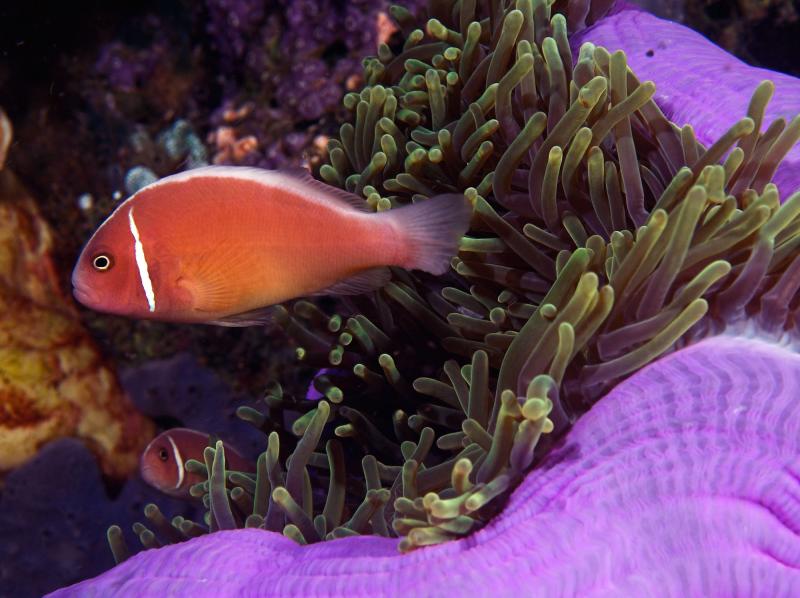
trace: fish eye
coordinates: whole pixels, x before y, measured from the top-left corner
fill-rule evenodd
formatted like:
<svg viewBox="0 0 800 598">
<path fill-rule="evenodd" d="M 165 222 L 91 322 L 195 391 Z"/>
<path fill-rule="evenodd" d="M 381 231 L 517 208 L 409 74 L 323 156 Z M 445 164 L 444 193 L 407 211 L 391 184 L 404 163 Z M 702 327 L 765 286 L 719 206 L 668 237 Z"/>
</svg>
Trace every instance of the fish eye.
<svg viewBox="0 0 800 598">
<path fill-rule="evenodd" d="M 168 453 L 166 449 L 163 448 L 159 450 L 159 454 L 158 455 L 160 460 L 164 462 L 168 461 Z"/>
<path fill-rule="evenodd" d="M 99 254 L 94 257 L 92 261 L 93 267 L 97 270 L 101 271 L 105 271 L 112 267 L 112 261 L 110 256 L 105 254 Z"/>
</svg>

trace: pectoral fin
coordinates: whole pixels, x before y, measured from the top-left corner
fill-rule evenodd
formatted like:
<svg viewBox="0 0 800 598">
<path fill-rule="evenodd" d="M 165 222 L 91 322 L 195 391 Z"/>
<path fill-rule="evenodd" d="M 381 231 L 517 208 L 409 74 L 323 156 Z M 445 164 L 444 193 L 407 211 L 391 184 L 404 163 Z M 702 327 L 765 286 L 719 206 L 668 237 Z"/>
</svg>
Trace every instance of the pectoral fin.
<svg viewBox="0 0 800 598">
<path fill-rule="evenodd" d="M 237 264 L 236 270 L 240 272 L 242 263 L 249 265 L 250 254 L 237 247 L 228 245 L 212 248 L 199 255 L 185 257 L 180 266 L 183 275 L 178 281 L 178 285 L 191 296 L 191 309 L 202 312 L 207 312 L 211 316 L 236 310 L 240 303 L 241 298 L 239 289 L 241 285 L 237 284 L 236 276 L 229 264 Z"/>
<path fill-rule="evenodd" d="M 192 310 L 204 312 L 211 314 L 230 311 L 231 307 L 235 305 L 236 295 L 222 277 L 214 279 L 206 277 L 201 280 L 182 278 L 177 281 L 178 287 L 189 294 Z"/>
</svg>

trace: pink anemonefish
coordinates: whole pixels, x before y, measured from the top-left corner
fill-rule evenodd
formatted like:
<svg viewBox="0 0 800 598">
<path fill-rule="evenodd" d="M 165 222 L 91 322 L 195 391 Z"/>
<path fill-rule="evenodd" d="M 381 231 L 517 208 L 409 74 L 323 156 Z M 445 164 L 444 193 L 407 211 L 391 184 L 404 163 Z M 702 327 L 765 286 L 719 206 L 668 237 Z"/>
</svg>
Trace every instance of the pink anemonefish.
<svg viewBox="0 0 800 598">
<path fill-rule="evenodd" d="M 237 326 L 256 325 L 269 319 L 269 307 L 296 297 L 318 294 L 358 294 L 379 288 L 389 281 L 388 265 L 423 270 L 437 275 L 446 272 L 473 213 L 469 203 L 461 194 L 449 194 L 379 213 L 371 212 L 363 199 L 313 179 L 308 172 L 271 171 L 245 167 L 210 166 L 179 173 L 146 186 L 122 203 L 92 236 L 80 256 L 72 276 L 75 297 L 83 304 L 98 311 L 140 318 Z"/>
<path fill-rule="evenodd" d="M 186 428 L 173 428 L 161 433 L 148 444 L 140 458 L 140 472 L 142 477 L 148 484 L 169 495 L 181 498 L 190 498 L 189 489 L 192 485 L 205 481 L 206 477 L 185 471 L 185 462 L 192 458 L 203 463 L 204 459 L 203 454 L 205 447 L 209 446 L 209 435 L 198 431 Z M 255 465 L 243 457 L 234 449 L 225 445 L 226 470 L 255 472 Z"/>
</svg>

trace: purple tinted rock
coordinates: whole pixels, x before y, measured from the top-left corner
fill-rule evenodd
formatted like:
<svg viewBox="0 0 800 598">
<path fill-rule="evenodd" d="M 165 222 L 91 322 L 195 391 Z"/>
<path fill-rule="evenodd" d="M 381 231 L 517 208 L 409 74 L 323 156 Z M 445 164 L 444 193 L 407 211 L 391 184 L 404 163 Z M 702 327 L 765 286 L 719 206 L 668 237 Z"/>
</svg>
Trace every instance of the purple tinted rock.
<svg viewBox="0 0 800 598">
<path fill-rule="evenodd" d="M 211 24 L 207 29 L 220 62 L 214 74 L 224 89 L 222 107 L 210 119 L 211 128 L 235 127 L 237 138 L 252 136 L 258 141 L 258 147 L 245 156 L 218 155 L 217 162 L 274 168 L 316 157 L 328 136 L 336 132 L 337 113 L 342 111 L 342 95 L 361 86 L 361 59 L 377 51 L 379 13 L 388 9 L 387 0 L 280 0 L 271 4 L 252 0 L 206 0 Z M 224 116 L 229 108 L 236 108 L 251 102 L 255 107 L 250 114 L 242 119 L 225 120 Z"/>
<path fill-rule="evenodd" d="M 211 370 L 200 365 L 195 357 L 188 353 L 182 353 L 167 359 L 155 360 L 127 369 L 121 373 L 121 383 L 134 405 L 143 413 L 168 427 L 187 427 L 216 435 L 254 461 L 265 446 L 263 434 L 235 415 L 237 407 L 244 405 L 257 406 L 258 402 L 235 392 Z"/>
<path fill-rule="evenodd" d="M 154 33 L 152 41 L 144 47 L 136 47 L 119 41 L 115 41 L 101 47 L 95 65 L 95 70 L 97 74 L 106 79 L 111 90 L 131 93 L 141 89 L 152 76 L 160 64 L 165 61 L 171 49 L 165 35 L 161 30 L 163 26 L 158 18 L 151 15 L 145 19 L 146 24 Z"/>
<path fill-rule="evenodd" d="M 287 41 L 295 45 L 298 49 L 315 45 L 326 45 L 331 43 L 341 35 L 340 20 L 337 9 L 330 0 L 291 0 L 284 3 L 284 17 L 292 30 L 306 33 L 305 37 L 296 35 L 297 39 Z"/>
<path fill-rule="evenodd" d="M 76 439 L 64 438 L 48 444 L 31 460 L 7 475 L 0 490 L 0 596 L 33 597 L 107 570 L 114 562 L 105 537 L 106 530 L 112 523 L 122 526 L 130 546 L 139 541 L 129 532 L 134 521 L 146 521 L 141 510 L 146 503 L 154 502 L 166 513 L 197 519 L 203 514 L 194 504 L 169 498 L 144 483 L 138 476 L 129 479 L 115 496 L 110 496 L 102 477 L 96 459 L 85 445 Z"/>
<path fill-rule="evenodd" d="M 692 124 L 699 140 L 707 146 L 722 136 L 730 126 L 745 115 L 753 91 L 762 80 L 769 79 L 775 83 L 775 93 L 767 109 L 763 129 L 779 116 L 789 121 L 800 113 L 800 79 L 774 71 L 750 66 L 715 45 L 700 34 L 679 24 L 664 20 L 634 8 L 625 8 L 600 21 L 594 26 L 572 37 L 571 42 L 575 51 L 586 41 L 604 47 L 610 51 L 624 50 L 630 67 L 640 80 L 653 80 L 656 85 L 655 100 L 669 119 L 679 125 Z M 778 169 L 773 181 L 777 184 L 784 199 L 800 188 L 800 146 L 795 146 Z"/>
<path fill-rule="evenodd" d="M 389 2 L 385 4 L 353 0 L 345 9 L 343 21 L 343 29 L 346 33 L 346 43 L 351 50 L 368 49 L 367 54 L 374 54 L 377 47 L 377 32 L 376 21 L 379 7 L 385 11 L 388 7 Z"/>
<path fill-rule="evenodd" d="M 266 3 L 261 0 L 205 0 L 208 13 L 208 30 L 215 42 L 218 51 L 225 61 L 239 59 L 244 55 L 251 37 L 256 34 L 265 16 L 265 9 Z"/>
<path fill-rule="evenodd" d="M 658 360 L 619 385 L 590 410 L 511 496 L 504 510 L 489 526 L 464 539 L 399 556 L 394 539 L 356 537 L 302 547 L 278 534 L 254 529 L 220 532 L 174 546 L 143 552 L 99 577 L 57 592 L 54 596 L 89 595 L 139 596 L 161 594 L 204 596 L 273 595 L 387 595 L 410 596 L 462 594 L 555 596 L 735 595 L 800 596 L 800 457 L 800 355 L 762 341 L 724 336 L 709 339 Z"/>
<path fill-rule="evenodd" d="M 309 59 L 295 66 L 293 76 L 283 78 L 280 82 L 278 88 L 278 95 L 281 99 L 281 105 L 305 120 L 316 120 L 339 103 L 343 92 L 341 79 L 337 80 L 332 76 L 332 70 L 323 60 Z"/>
</svg>

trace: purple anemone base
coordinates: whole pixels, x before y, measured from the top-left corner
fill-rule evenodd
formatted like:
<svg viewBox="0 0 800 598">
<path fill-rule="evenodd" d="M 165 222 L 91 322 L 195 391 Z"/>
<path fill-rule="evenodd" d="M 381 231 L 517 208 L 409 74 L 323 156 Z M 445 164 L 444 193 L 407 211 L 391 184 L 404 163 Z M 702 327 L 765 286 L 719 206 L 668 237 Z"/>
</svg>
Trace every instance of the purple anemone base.
<svg viewBox="0 0 800 598">
<path fill-rule="evenodd" d="M 762 80 L 771 80 L 775 85 L 775 93 L 767 108 L 762 130 L 779 116 L 789 122 L 800 113 L 800 79 L 781 73 L 748 65 L 719 47 L 700 34 L 679 24 L 658 18 L 638 9 L 624 6 L 621 10 L 604 18 L 592 27 L 573 36 L 571 42 L 574 52 L 586 41 L 611 51 L 622 50 L 626 53 L 628 64 L 641 81 L 652 80 L 656 85 L 655 100 L 669 119 L 679 125 L 691 124 L 699 141 L 707 146 L 718 140 L 736 121 L 745 116 L 753 91 Z M 778 168 L 773 180 L 778 186 L 783 198 L 800 189 L 800 146 L 795 146 Z"/>
<path fill-rule="evenodd" d="M 623 382 L 591 409 L 511 496 L 503 512 L 485 528 L 467 538 L 405 555 L 396 553 L 396 541 L 372 537 L 349 538 L 302 547 L 275 533 L 255 529 L 214 533 L 182 544 L 142 552 L 101 576 L 60 591 L 52 596 L 94 595 L 103 596 L 183 595 L 204 596 L 285 595 L 391 595 L 410 596 L 463 594 L 522 595 L 640 596 L 733 595 L 800 596 L 800 400 L 800 355 L 761 341 L 720 335 L 660 359 Z"/>
</svg>

